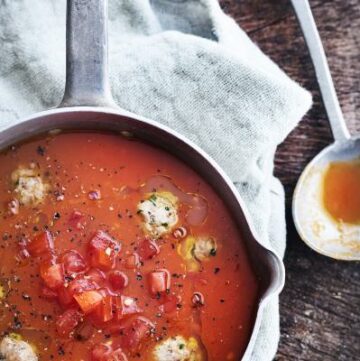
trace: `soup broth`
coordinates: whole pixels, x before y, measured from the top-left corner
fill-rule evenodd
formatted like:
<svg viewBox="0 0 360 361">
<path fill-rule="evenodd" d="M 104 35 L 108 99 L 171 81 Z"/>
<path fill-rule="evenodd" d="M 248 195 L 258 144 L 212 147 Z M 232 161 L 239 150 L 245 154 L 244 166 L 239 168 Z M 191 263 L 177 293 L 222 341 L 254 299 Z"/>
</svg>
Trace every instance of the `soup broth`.
<svg viewBox="0 0 360 361">
<path fill-rule="evenodd" d="M 141 360 L 145 361 L 192 360 L 240 360 L 251 334 L 258 298 L 258 281 L 251 267 L 241 235 L 220 197 L 203 179 L 181 161 L 162 150 L 142 142 L 111 134 L 85 133 L 63 133 L 33 140 L 10 148 L 0 155 L 0 339 L 3 356 L 8 352 L 4 341 L 30 344 L 29 352 L 40 360 Z"/>
</svg>

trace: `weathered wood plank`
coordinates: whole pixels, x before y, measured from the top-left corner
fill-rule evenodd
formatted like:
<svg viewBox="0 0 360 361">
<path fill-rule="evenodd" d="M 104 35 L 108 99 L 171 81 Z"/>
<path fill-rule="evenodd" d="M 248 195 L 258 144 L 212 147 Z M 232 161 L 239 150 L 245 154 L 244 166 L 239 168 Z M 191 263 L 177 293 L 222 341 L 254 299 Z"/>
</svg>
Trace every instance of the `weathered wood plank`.
<svg viewBox="0 0 360 361">
<path fill-rule="evenodd" d="M 333 140 L 319 93 L 312 65 L 289 1 L 285 0 L 220 0 L 224 10 L 236 20 L 259 46 L 293 78 L 310 90 L 314 97 L 314 106 L 299 125 L 279 148 L 276 158 L 276 174 L 285 185 L 287 197 L 288 237 L 288 246 L 285 260 L 287 271 L 287 285 L 281 297 L 281 318 L 282 336 L 277 358 L 279 360 L 333 361 L 360 360 L 360 264 L 334 261 L 319 255 L 307 248 L 297 235 L 291 218 L 290 205 L 292 193 L 297 180 L 305 165 L 323 148 Z M 353 133 L 360 132 L 360 0 L 312 0 L 311 4 L 325 47 L 343 111 L 349 127 Z"/>
<path fill-rule="evenodd" d="M 314 155 L 331 141 L 331 135 L 327 120 L 320 98 L 312 66 L 298 26 L 288 1 L 284 0 L 275 1 L 267 0 L 262 1 L 240 0 L 223 0 L 224 8 L 249 34 L 256 43 L 293 78 L 313 92 L 315 104 L 313 108 L 296 129 L 281 147 L 277 157 L 276 168 L 277 173 L 287 188 L 289 194 L 304 166 Z M 340 0 L 326 1 L 317 0 L 312 2 L 314 12 L 327 53 L 342 107 L 349 126 L 353 132 L 360 132 L 360 121 L 356 120 L 360 110 L 360 71 L 359 67 L 360 47 L 360 0 L 350 0 L 345 2 Z"/>
</svg>

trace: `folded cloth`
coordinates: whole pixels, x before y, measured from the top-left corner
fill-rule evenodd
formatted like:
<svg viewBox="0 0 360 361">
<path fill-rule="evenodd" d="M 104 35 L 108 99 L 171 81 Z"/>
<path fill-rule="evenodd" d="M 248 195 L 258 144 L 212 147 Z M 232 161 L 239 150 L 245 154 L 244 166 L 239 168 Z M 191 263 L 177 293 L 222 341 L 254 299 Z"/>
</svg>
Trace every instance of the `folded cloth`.
<svg viewBox="0 0 360 361">
<path fill-rule="evenodd" d="M 247 204 L 262 243 L 283 256 L 285 248 L 284 192 L 280 182 L 272 176 L 275 149 L 311 106 L 311 95 L 289 78 L 266 56 L 255 46 L 233 20 L 224 14 L 216 0 L 109 0 L 111 85 L 114 97 L 121 107 L 165 124 L 185 135 L 214 157 L 230 176 Z M 62 98 L 65 75 L 65 0 L 1 0 L 0 8 L 0 127 L 10 122 L 15 122 L 22 116 L 57 105 Z M 251 360 L 271 360 L 276 352 L 279 336 L 278 300 L 275 296 L 265 310 L 261 327 Z"/>
</svg>

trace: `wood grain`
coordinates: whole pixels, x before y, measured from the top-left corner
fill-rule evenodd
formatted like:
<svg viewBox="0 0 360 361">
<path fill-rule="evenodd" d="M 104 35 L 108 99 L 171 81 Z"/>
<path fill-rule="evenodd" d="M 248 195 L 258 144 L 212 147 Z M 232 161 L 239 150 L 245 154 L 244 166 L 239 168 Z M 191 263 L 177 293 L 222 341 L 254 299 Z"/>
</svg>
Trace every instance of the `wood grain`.
<svg viewBox="0 0 360 361">
<path fill-rule="evenodd" d="M 282 335 L 276 360 L 337 361 L 360 360 L 360 264 L 335 261 L 319 255 L 307 248 L 297 234 L 292 221 L 290 207 L 293 189 L 300 174 L 304 167 L 318 152 L 333 140 L 319 92 L 311 62 L 298 25 L 288 0 L 220 0 L 221 5 L 225 12 L 232 16 L 261 48 L 267 54 L 294 79 L 311 91 L 314 98 L 314 104 L 312 109 L 278 149 L 276 160 L 276 174 L 285 185 L 287 198 L 288 244 L 285 260 L 287 271 L 287 280 L 285 289 L 281 296 L 281 323 Z M 360 0 L 312 0 L 311 4 L 325 48 L 342 108 L 349 127 L 353 134 L 360 133 Z"/>
</svg>

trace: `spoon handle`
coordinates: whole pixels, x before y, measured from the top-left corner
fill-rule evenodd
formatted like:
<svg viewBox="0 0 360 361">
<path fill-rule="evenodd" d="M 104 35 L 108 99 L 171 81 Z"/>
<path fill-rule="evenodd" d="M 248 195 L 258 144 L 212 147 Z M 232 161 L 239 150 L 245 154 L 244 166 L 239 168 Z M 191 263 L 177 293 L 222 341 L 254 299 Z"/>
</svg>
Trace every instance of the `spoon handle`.
<svg viewBox="0 0 360 361">
<path fill-rule="evenodd" d="M 330 123 L 334 138 L 339 141 L 349 139 L 351 136 L 347 128 L 336 93 L 332 79 L 329 67 L 321 40 L 311 9 L 310 5 L 308 0 L 291 0 L 294 9 L 303 33 L 314 67 L 320 89 L 325 107 Z"/>
</svg>

